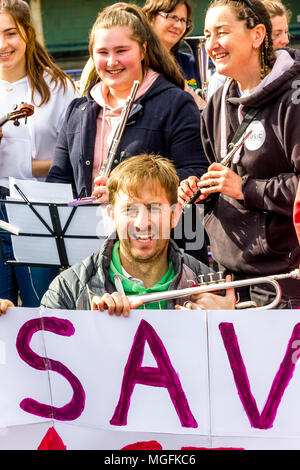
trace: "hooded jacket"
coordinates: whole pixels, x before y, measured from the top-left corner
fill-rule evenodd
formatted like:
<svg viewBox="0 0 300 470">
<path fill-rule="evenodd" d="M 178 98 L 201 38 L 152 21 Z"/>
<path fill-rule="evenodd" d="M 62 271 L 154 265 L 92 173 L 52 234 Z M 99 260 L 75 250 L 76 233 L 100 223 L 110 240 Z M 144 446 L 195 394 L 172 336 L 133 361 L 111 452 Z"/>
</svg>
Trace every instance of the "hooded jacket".
<svg viewBox="0 0 300 470">
<path fill-rule="evenodd" d="M 225 138 L 227 144 L 229 144 L 243 117 L 250 108 L 259 108 L 258 114 L 248 128 L 252 133 L 243 146 L 237 162 L 231 164 L 231 169 L 243 178 L 242 190 L 245 200 L 236 200 L 221 194 L 205 216 L 205 227 L 209 235 L 213 258 L 232 272 L 239 273 L 264 275 L 285 272 L 298 267 L 300 250 L 293 222 L 293 207 L 300 170 L 300 135 L 298 127 L 300 120 L 300 94 L 297 90 L 300 85 L 300 50 L 287 49 L 276 51 L 277 58 L 273 69 L 257 87 L 248 95 L 240 97 L 236 81 L 230 81 L 225 98 L 223 94 L 226 84 L 213 95 L 202 115 L 202 140 L 209 162 L 220 161 Z"/>
<path fill-rule="evenodd" d="M 84 260 L 64 271 L 52 281 L 47 292 L 44 295 L 41 302 L 41 306 L 52 309 L 86 310 L 90 309 L 89 291 L 96 295 L 102 296 L 105 292 L 112 293 L 117 290 L 111 282 L 109 276 L 109 267 L 111 260 L 113 247 L 116 240 L 116 234 L 112 234 L 103 245 L 101 251 L 95 253 Z M 212 272 L 208 267 L 194 258 L 182 252 L 177 246 L 173 240 L 170 240 L 168 255 L 173 264 L 174 270 L 176 274 L 169 287 L 169 290 L 186 288 L 191 286 L 192 283 L 199 283 L 198 276 Z M 188 298 L 187 297 L 180 299 L 172 299 L 168 301 L 168 309 L 173 309 L 176 304 L 183 304 Z"/>
<path fill-rule="evenodd" d="M 189 94 L 173 84 L 160 75 L 146 93 L 134 102 L 132 107 L 123 136 L 118 147 L 113 167 L 120 163 L 122 159 L 142 153 L 149 153 L 158 154 L 172 160 L 177 170 L 180 181 L 192 175 L 200 176 L 207 170 L 208 162 L 203 151 L 200 134 L 200 114 L 194 100 Z M 96 136 L 96 121 L 101 107 L 93 99 L 88 90 L 87 97 L 74 100 L 70 105 L 67 111 L 65 121 L 58 139 L 52 166 L 46 181 L 53 182 L 72 183 L 75 197 L 91 194 L 95 136 Z"/>
</svg>

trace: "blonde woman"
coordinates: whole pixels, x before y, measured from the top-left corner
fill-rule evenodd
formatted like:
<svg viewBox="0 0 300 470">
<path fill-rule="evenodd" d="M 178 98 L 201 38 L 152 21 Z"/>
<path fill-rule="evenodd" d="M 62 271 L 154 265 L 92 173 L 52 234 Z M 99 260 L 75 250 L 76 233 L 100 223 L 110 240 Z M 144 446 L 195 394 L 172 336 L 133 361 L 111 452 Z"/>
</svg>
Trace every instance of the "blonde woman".
<svg viewBox="0 0 300 470">
<path fill-rule="evenodd" d="M 203 152 L 200 135 L 200 115 L 194 100 L 184 90 L 184 79 L 178 68 L 155 34 L 142 10 L 134 4 L 118 3 L 104 9 L 99 15 L 91 31 L 89 48 L 93 63 L 87 82 L 87 92 L 85 97 L 75 100 L 69 108 L 58 142 L 48 181 L 72 183 L 75 197 L 95 195 L 99 203 L 107 203 L 106 178 L 98 176 L 106 159 L 114 131 L 120 120 L 122 110 L 135 80 L 140 82 L 135 101 L 113 163 L 113 168 L 123 159 L 143 152 L 159 154 L 171 159 L 175 164 L 180 180 L 196 172 L 201 175 L 207 167 L 207 161 Z"/>
</svg>

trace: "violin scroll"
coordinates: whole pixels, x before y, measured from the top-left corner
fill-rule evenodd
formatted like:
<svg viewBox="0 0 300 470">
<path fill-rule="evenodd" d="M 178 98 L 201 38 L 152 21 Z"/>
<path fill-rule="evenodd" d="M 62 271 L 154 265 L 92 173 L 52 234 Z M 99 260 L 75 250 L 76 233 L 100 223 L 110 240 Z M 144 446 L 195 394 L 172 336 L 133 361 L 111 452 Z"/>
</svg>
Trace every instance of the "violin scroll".
<svg viewBox="0 0 300 470">
<path fill-rule="evenodd" d="M 34 112 L 34 106 L 30 104 L 24 103 L 26 102 L 21 102 L 19 106 L 17 105 L 15 106 L 13 111 L 0 118 L 0 127 L 4 125 L 5 123 L 12 120 L 17 127 L 19 124 L 19 119 L 25 118 L 27 121 L 27 117 L 32 115 Z"/>
</svg>

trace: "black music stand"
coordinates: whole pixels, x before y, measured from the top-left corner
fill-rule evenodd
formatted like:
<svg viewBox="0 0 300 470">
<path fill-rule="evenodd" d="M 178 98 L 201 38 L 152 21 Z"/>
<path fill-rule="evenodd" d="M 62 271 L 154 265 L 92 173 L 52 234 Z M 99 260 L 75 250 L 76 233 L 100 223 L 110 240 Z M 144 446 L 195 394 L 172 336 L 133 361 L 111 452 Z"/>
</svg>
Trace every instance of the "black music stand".
<svg viewBox="0 0 300 470">
<path fill-rule="evenodd" d="M 96 234 L 96 227 L 99 223 L 99 213 L 97 214 L 99 210 L 99 205 L 91 204 L 80 206 L 71 207 L 66 204 L 61 203 L 57 203 L 30 202 L 22 192 L 23 201 L 17 200 L 10 200 L 0 199 L 0 203 L 5 205 L 8 215 L 9 224 L 2 234 L 12 237 L 13 249 L 15 237 L 30 237 L 30 252 L 26 254 L 25 259 L 19 260 L 6 260 L 1 238 L 0 239 L 0 248 L 4 264 L 12 264 L 43 267 L 58 267 L 65 269 L 88 256 L 94 252 L 99 250 L 107 236 L 113 231 L 113 227 L 112 223 L 108 217 L 103 219 L 102 224 L 101 236 Z M 76 233 L 76 229 L 69 230 L 77 215 L 79 218 L 76 223 L 77 227 L 82 225 L 83 229 L 87 217 L 95 220 L 95 230 L 90 235 L 86 233 L 82 234 Z M 38 246 L 36 242 L 44 243 L 49 246 L 50 253 L 45 251 L 46 261 L 42 259 L 40 262 L 32 261 L 32 254 L 37 250 Z M 76 248 L 71 248 L 72 242 L 77 240 L 77 250 L 79 246 L 85 254 L 76 259 Z M 29 218 L 29 213 L 36 226 L 34 230 L 28 230 Z M 9 225 L 13 227 L 19 227 L 17 230 L 9 231 Z M 22 221 L 20 225 L 20 219 L 23 219 L 26 228 L 22 230 Z M 53 258 L 53 262 L 49 262 L 49 257 Z M 14 248 L 15 259 L 16 253 Z"/>
</svg>

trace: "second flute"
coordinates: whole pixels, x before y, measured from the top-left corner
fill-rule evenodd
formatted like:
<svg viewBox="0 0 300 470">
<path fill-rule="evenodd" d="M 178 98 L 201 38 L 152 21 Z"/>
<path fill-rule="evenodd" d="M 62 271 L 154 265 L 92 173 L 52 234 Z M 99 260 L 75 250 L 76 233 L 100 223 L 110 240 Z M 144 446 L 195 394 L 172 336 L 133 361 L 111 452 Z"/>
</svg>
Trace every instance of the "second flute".
<svg viewBox="0 0 300 470">
<path fill-rule="evenodd" d="M 252 130 L 250 130 L 245 136 L 243 135 L 234 146 L 221 161 L 220 163 L 225 166 L 229 166 L 228 165 L 232 159 L 235 154 L 252 132 Z M 196 193 L 194 194 L 190 200 L 183 204 L 183 208 L 182 206 L 183 211 L 184 211 L 186 207 L 192 204 L 197 200 L 201 193 L 201 189 L 198 189 Z"/>
</svg>

